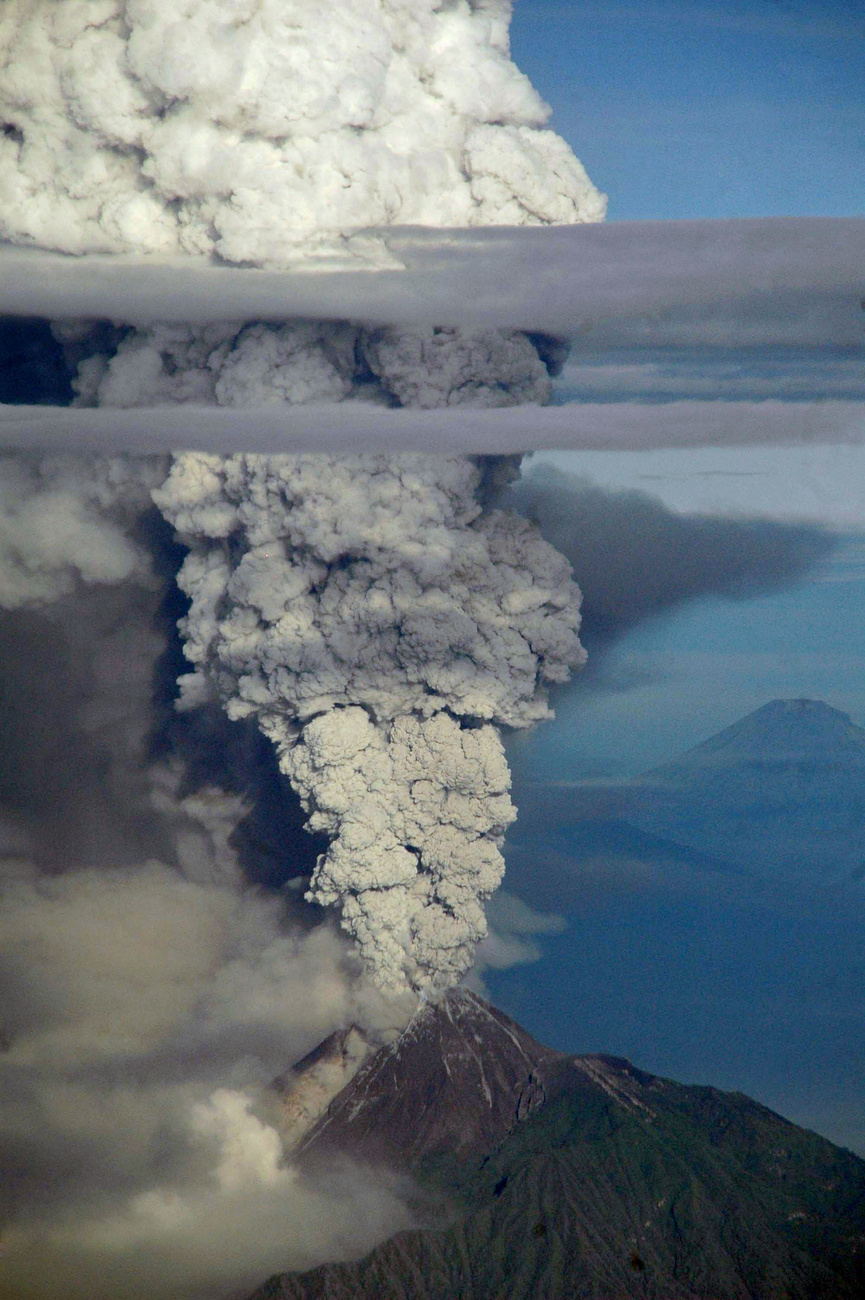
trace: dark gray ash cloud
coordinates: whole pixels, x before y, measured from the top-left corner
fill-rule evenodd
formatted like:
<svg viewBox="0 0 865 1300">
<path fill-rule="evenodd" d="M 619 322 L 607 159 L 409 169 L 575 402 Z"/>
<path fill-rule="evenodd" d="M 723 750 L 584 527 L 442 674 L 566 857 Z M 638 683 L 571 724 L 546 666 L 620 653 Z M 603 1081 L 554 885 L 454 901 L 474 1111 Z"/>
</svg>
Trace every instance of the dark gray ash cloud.
<svg viewBox="0 0 865 1300">
<path fill-rule="evenodd" d="M 529 466 L 522 478 L 506 490 L 506 501 L 537 522 L 544 535 L 571 561 L 583 594 L 582 637 L 591 657 L 576 686 L 582 688 L 602 671 L 604 652 L 639 623 L 671 611 L 687 601 L 711 595 L 740 600 L 785 588 L 829 556 L 838 544 L 838 536 L 820 525 L 777 522 L 758 518 L 729 518 L 673 512 L 649 493 L 635 490 L 611 490 L 548 465 Z"/>
</svg>

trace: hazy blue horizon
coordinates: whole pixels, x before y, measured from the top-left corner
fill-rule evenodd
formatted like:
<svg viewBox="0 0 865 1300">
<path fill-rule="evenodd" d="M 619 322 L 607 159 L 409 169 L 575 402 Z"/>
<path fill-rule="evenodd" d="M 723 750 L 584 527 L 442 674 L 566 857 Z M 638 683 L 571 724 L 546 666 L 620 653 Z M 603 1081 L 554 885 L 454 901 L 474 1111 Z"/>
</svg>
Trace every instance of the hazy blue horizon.
<svg viewBox="0 0 865 1300">
<path fill-rule="evenodd" d="M 551 839 L 540 806 L 543 782 L 629 777 L 673 759 L 773 698 L 808 697 L 824 701 L 865 724 L 865 457 L 857 448 L 790 446 L 634 452 L 555 452 L 534 457 L 613 492 L 645 492 L 675 516 L 812 522 L 838 538 L 834 553 L 778 590 L 735 600 L 705 593 L 643 619 L 606 650 L 600 678 L 576 683 L 558 698 L 556 721 L 510 743 L 518 804 L 522 782 L 528 816 L 512 829 L 507 887 L 567 922 L 564 930 L 537 936 L 542 962 L 484 975 L 496 1000 L 540 1037 L 571 1051 L 612 1051 L 662 1075 L 741 1091 L 865 1155 L 863 1088 L 865 909 L 859 896 L 816 892 L 793 903 L 781 891 L 733 895 L 704 882 L 700 896 L 662 873 L 609 874 L 606 881 L 574 866 L 565 833 Z M 667 0 L 570 6 L 546 0 L 517 0 L 513 33 L 513 55 L 554 108 L 552 125 L 568 138 L 596 183 L 610 196 L 609 219 L 862 214 L 865 153 L 865 16 L 854 3 L 803 4 L 748 0 L 725 5 Z M 712 382 L 759 383 L 761 359 L 746 351 L 704 380 L 703 396 L 712 396 Z M 589 374 L 595 387 L 620 381 L 611 370 Z M 861 344 L 850 355 L 854 366 L 864 360 Z M 685 382 L 703 382 L 695 369 Z"/>
</svg>

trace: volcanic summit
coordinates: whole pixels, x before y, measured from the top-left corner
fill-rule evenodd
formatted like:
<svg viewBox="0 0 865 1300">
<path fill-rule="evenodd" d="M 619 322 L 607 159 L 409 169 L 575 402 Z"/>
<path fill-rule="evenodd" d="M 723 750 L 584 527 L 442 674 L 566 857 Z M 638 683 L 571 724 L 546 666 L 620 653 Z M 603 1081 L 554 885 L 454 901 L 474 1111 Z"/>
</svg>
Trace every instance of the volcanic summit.
<svg viewBox="0 0 865 1300">
<path fill-rule="evenodd" d="M 368 1057 L 294 1153 L 301 1167 L 349 1160 L 354 1166 L 385 1166 L 414 1178 L 436 1217 L 385 1242 L 360 1261 L 324 1265 L 305 1274 L 276 1274 L 251 1300 L 405 1300 L 502 1300 L 780 1300 L 861 1300 L 865 1285 L 865 1162 L 740 1094 L 680 1084 L 654 1076 L 606 1054 L 572 1056 L 540 1045 L 513 1021 L 472 992 L 457 989 L 423 1006 L 400 1037 Z"/>
</svg>

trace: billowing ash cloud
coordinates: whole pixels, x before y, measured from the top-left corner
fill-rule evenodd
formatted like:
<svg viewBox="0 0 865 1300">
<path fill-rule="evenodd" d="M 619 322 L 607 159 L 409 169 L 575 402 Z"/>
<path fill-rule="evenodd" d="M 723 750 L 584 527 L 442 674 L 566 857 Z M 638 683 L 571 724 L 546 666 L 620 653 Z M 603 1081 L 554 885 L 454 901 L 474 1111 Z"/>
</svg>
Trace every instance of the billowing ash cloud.
<svg viewBox="0 0 865 1300">
<path fill-rule="evenodd" d="M 293 321 L 280 325 L 235 322 L 163 323 L 123 331 L 84 321 L 54 322 L 53 329 L 74 375 L 75 405 L 123 408 L 181 403 L 241 407 L 363 400 L 389 406 L 435 408 L 466 405 L 489 408 L 550 401 L 552 374 L 558 373 L 566 347 L 554 339 L 513 330 L 430 327 L 383 327 L 363 330 L 346 322 Z"/>
<path fill-rule="evenodd" d="M 544 127 L 550 111 L 509 58 L 510 0 L 331 0 L 312 14 L 306 0 L 114 0 L 58 4 L 48 0 L 6 0 L 0 21 L 0 237 L 76 253 L 103 251 L 216 253 L 229 262 L 381 259 L 376 241 L 349 233 L 363 227 L 399 224 L 458 226 L 565 223 L 601 219 L 605 203 L 564 141 Z"/>
<path fill-rule="evenodd" d="M 525 727 L 549 714 L 545 691 L 585 658 L 577 637 L 579 596 L 567 564 L 525 519 L 484 507 L 513 465 L 467 457 L 179 456 L 154 499 L 190 551 L 178 578 L 192 605 L 182 625 L 193 672 L 180 677 L 184 708 L 223 706 L 231 719 L 253 719 L 276 744 L 282 770 L 301 797 L 312 829 L 331 841 L 313 876 L 309 898 L 336 905 L 380 984 L 394 991 L 446 987 L 466 970 L 485 925 L 481 902 L 500 882 L 502 834 L 514 815 L 498 727 Z M 549 111 L 509 58 L 510 0 L 339 0 L 316 12 L 291 0 L 103 0 L 59 5 L 47 0 L 11 0 L 0 15 L 0 237 L 62 251 L 204 254 L 249 266 L 394 262 L 363 228 L 415 223 L 434 226 L 545 225 L 602 220 L 605 202 L 565 143 L 544 127 Z M 135 327 L 54 320 L 80 406 L 116 408 L 185 404 L 243 408 L 350 400 L 419 408 L 544 403 L 565 352 L 556 340 L 512 329 L 308 321 L 139 322 Z M 7 603 L 28 585 L 41 601 L 88 582 L 120 582 L 134 576 L 136 548 L 114 525 L 124 496 L 113 484 L 97 520 L 100 483 L 67 497 L 14 472 L 8 495 L 8 551 L 14 562 Z"/>
<path fill-rule="evenodd" d="M 78 584 L 113 584 L 128 580 L 145 582 L 150 562 L 142 547 L 129 538 L 129 527 L 148 500 L 148 488 L 164 479 L 165 462 L 155 458 L 133 473 L 121 458 L 90 460 L 67 456 L 23 458 L 9 455 L 0 457 L 0 608 L 12 609 L 48 603 L 71 591 Z"/>
<path fill-rule="evenodd" d="M 153 496 L 191 550 L 178 578 L 192 605 L 182 625 L 186 655 L 196 669 L 180 679 L 182 704 L 191 708 L 218 697 L 232 718 L 254 717 L 279 750 L 281 767 L 301 796 L 312 828 L 333 840 L 313 875 L 310 898 L 337 906 L 380 985 L 390 989 L 445 987 L 463 975 L 486 928 L 480 900 L 495 889 L 502 875 L 501 837 L 515 813 L 508 797 L 509 777 L 497 726 L 525 727 L 549 715 L 546 687 L 564 681 L 585 658 L 577 636 L 579 596 L 567 562 L 521 516 L 482 507 L 477 497 L 503 469 L 465 457 L 371 455 L 337 459 L 321 456 L 229 457 L 188 454 L 177 458 L 167 481 Z"/>
<path fill-rule="evenodd" d="M 500 728 L 524 728 L 549 715 L 546 691 L 580 665 L 579 594 L 567 563 L 526 519 L 491 506 L 517 461 L 464 455 L 176 455 L 173 461 L 11 459 L 0 468 L 0 644 L 12 653 L 10 704 L 0 722 L 20 771 L 0 803 L 0 994 L 5 1013 L 0 1054 L 4 1278 L 15 1293 L 189 1298 L 251 1288 L 267 1272 L 353 1255 L 412 1219 L 396 1189 L 367 1174 L 311 1185 L 285 1166 L 261 1087 L 333 1029 L 355 1023 L 371 1043 L 395 1034 L 425 993 L 452 985 L 467 970 L 486 927 L 483 904 L 502 878 L 501 837 L 514 816 Z M 508 55 L 509 0 L 183 0 L 10 0 L 0 7 L 0 238 L 66 252 L 194 253 L 252 266 L 379 266 L 395 262 L 366 226 L 544 224 L 601 220 L 604 201 L 564 142 L 543 127 L 548 112 Z M 341 401 L 396 407 L 496 407 L 548 400 L 561 349 L 543 336 L 434 320 L 396 327 L 370 311 L 350 320 L 168 322 L 155 310 L 130 328 L 65 319 L 48 311 L 81 407 L 229 407 L 238 421 L 260 406 Z M 284 844 L 251 815 L 280 801 L 293 810 Z M 174 713 L 178 614 L 188 666 Z M 499 942 L 493 965 L 533 955 L 526 943 Z M 322 854 L 297 844 L 298 801 Z M 514 916 L 502 933 L 530 933 L 546 920 Z"/>
</svg>

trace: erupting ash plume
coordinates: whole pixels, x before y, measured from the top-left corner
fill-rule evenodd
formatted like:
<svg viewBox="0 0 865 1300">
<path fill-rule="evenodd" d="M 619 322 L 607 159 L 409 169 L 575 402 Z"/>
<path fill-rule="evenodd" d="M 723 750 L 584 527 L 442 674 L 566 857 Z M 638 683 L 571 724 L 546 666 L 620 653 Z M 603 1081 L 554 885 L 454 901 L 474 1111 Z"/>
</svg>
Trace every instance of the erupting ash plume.
<svg viewBox="0 0 865 1300">
<path fill-rule="evenodd" d="M 379 985 L 394 992 L 445 989 L 467 970 L 486 925 L 481 904 L 502 879 L 501 839 L 514 814 L 499 727 L 526 727 L 549 714 L 545 691 L 582 663 L 578 594 L 567 563 L 526 520 L 488 506 L 515 463 L 444 455 L 321 457 L 179 455 L 154 499 L 190 551 L 178 578 L 192 605 L 181 626 L 193 672 L 181 677 L 182 708 L 218 700 L 233 719 L 255 716 L 308 813 L 308 826 L 331 840 L 313 875 L 308 898 L 336 906 Z M 393 266 L 374 228 L 411 223 L 436 226 L 535 225 L 602 220 L 605 202 L 565 142 L 544 127 L 550 111 L 509 58 L 510 0 L 337 0 L 313 12 L 304 0 L 8 0 L 0 20 L 0 237 L 72 253 L 115 252 L 206 255 L 244 266 Z M 52 326 L 74 376 L 75 405 L 123 408 L 184 403 L 238 407 L 352 400 L 424 408 L 545 403 L 566 349 L 556 340 L 511 329 L 308 320 L 102 323 L 57 319 Z"/>
<path fill-rule="evenodd" d="M 228 262 L 381 261 L 375 240 L 352 234 L 358 228 L 396 224 L 453 226 L 545 224 L 601 219 L 605 202 L 565 142 L 544 127 L 550 111 L 509 57 L 510 0 L 334 0 L 313 8 L 304 0 L 5 0 L 0 24 L 0 237 L 70 252 L 216 253 Z"/>
<path fill-rule="evenodd" d="M 606 203 L 564 141 L 544 126 L 550 111 L 509 58 L 510 0 L 333 0 L 313 16 L 304 0 L 9 0 L 0 17 L 0 238 L 76 253 L 113 252 L 216 255 L 229 263 L 261 266 L 394 265 L 382 242 L 362 228 L 402 224 L 461 227 L 601 221 Z M 466 403 L 496 406 L 549 400 L 549 371 L 532 340 L 515 330 L 394 329 L 294 321 L 278 327 L 234 321 L 201 326 L 159 323 L 113 335 L 70 321 L 57 330 L 77 368 L 78 404 L 126 407 L 190 401 L 229 406 L 370 398 L 392 404 L 432 407 Z"/>
<path fill-rule="evenodd" d="M 513 330 L 417 327 L 363 329 L 346 322 L 292 321 L 283 325 L 213 322 L 202 325 L 163 322 L 143 328 L 115 329 L 78 320 L 55 322 L 53 332 L 62 345 L 68 365 L 75 370 L 75 405 L 124 408 L 191 402 L 228 407 L 362 400 L 386 405 L 431 408 L 464 405 L 492 408 L 549 401 L 552 375 L 559 373 L 568 348 L 558 340 Z"/>
<path fill-rule="evenodd" d="M 196 670 L 181 679 L 182 704 L 192 708 L 216 694 L 233 719 L 254 715 L 277 746 L 283 770 L 301 796 L 312 829 L 333 837 L 312 878 L 310 898 L 336 906 L 380 985 L 394 990 L 448 987 L 466 971 L 486 927 L 480 900 L 496 888 L 502 877 L 501 836 L 515 814 L 508 796 L 509 776 L 496 724 L 522 728 L 549 715 L 545 687 L 565 679 L 585 658 L 577 637 L 579 596 L 567 562 L 523 517 L 482 507 L 477 498 L 490 468 L 470 458 L 412 455 L 229 457 L 188 454 L 177 458 L 165 485 L 153 497 L 191 549 L 178 578 L 192 605 L 183 625 L 186 653 Z"/>
</svg>

